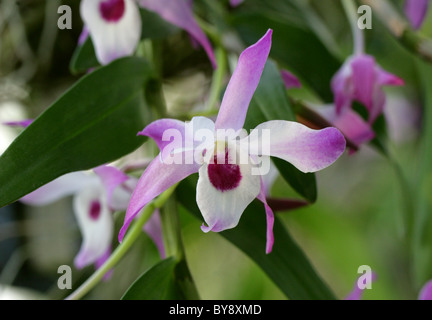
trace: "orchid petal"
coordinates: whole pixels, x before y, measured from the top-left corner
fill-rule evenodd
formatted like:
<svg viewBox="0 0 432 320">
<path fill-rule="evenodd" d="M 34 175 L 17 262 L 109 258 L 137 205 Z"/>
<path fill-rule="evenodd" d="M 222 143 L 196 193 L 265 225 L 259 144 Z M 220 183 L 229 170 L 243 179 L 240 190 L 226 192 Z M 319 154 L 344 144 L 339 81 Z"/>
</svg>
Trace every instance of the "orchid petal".
<svg viewBox="0 0 432 320">
<path fill-rule="evenodd" d="M 269 254 L 272 250 L 274 242 L 273 225 L 274 227 L 274 214 L 272 210 L 268 204 L 267 205 L 265 190 L 264 185 L 262 179 L 261 180 L 261 188 L 260 192 L 257 197 L 258 201 L 259 200 L 264 204 L 265 208 L 267 224 L 266 241 L 266 253 Z"/>
<path fill-rule="evenodd" d="M 234 228 L 238 223 L 243 212 L 246 208 L 257 196 L 260 192 L 260 175 L 252 175 L 252 162 L 247 154 L 240 155 L 243 151 L 239 150 L 236 154 L 232 145 L 227 152 L 227 161 L 223 164 L 212 163 L 203 165 L 200 169 L 196 197 L 198 206 L 203 216 L 207 226 L 204 225 L 200 228 L 205 232 L 213 231 L 218 232 L 228 229 Z M 247 159 L 246 164 L 234 164 L 232 158 L 234 155 L 239 159 Z"/>
<path fill-rule="evenodd" d="M 334 106 L 329 106 L 327 107 L 317 109 L 317 112 L 337 128 L 350 140 L 357 146 L 370 141 L 376 136 L 371 126 L 358 114 L 354 111 L 350 109 L 346 109 L 339 115 L 337 115 Z"/>
<path fill-rule="evenodd" d="M 106 251 L 94 264 L 96 269 L 99 269 L 109 258 L 111 254 L 112 250 L 111 244 Z M 113 273 L 113 269 L 112 269 L 105 273 L 105 274 L 103 277 L 103 281 L 107 281 L 111 279 Z"/>
<path fill-rule="evenodd" d="M 103 258 L 109 248 L 110 248 L 112 240 L 114 225 L 111 213 L 108 207 L 104 191 L 101 187 L 91 187 L 83 190 L 75 196 L 73 204 L 76 217 L 83 237 L 83 241 L 79 252 L 74 261 L 76 267 L 80 269 L 90 264 L 96 263 L 99 259 Z"/>
<path fill-rule="evenodd" d="M 347 60 L 337 73 L 334 76 L 331 81 L 331 86 L 334 96 L 334 100 L 336 111 L 339 114 L 345 109 L 350 107 L 352 102 L 352 97 L 354 93 L 354 88 L 353 88 L 351 79 L 352 71 L 350 65 L 351 59 L 347 59 Z"/>
<path fill-rule="evenodd" d="M 154 243 L 156 246 L 159 252 L 161 259 L 165 259 L 166 255 L 163 239 L 162 229 L 162 225 L 159 210 L 155 210 L 151 217 L 148 221 L 144 226 L 143 229 L 148 235 Z"/>
<path fill-rule="evenodd" d="M 235 7 L 241 4 L 244 0 L 230 0 L 230 5 L 233 7 Z"/>
<path fill-rule="evenodd" d="M 62 176 L 52 181 L 20 199 L 21 202 L 29 205 L 40 206 L 44 206 L 54 202 L 64 197 L 72 195 L 76 193 L 84 188 L 92 186 L 98 186 L 100 183 L 97 177 L 85 174 L 84 172 L 74 172 Z"/>
<path fill-rule="evenodd" d="M 88 38 L 89 36 L 89 31 L 87 26 L 85 24 L 83 28 L 83 29 L 79 37 L 78 41 L 78 45 L 80 45 L 80 46 L 84 44 Z"/>
<path fill-rule="evenodd" d="M 247 139 L 249 140 L 249 150 L 250 154 L 277 157 L 289 162 L 302 172 L 315 172 L 325 168 L 330 165 L 340 157 L 345 150 L 346 142 L 344 137 L 338 129 L 332 127 L 319 130 L 313 130 L 299 123 L 289 121 L 277 120 L 273 120 L 258 125 L 251 133 Z M 269 146 L 268 150 L 262 146 Z"/>
<path fill-rule="evenodd" d="M 352 73 L 352 79 L 355 92 L 354 93 L 356 99 L 360 102 L 371 112 L 373 105 L 373 98 L 374 88 L 376 84 L 375 61 L 373 57 L 366 55 L 359 55 L 352 59 L 351 63 Z"/>
<path fill-rule="evenodd" d="M 33 120 L 35 119 L 28 119 L 19 121 L 13 121 L 5 122 L 2 124 L 11 127 L 19 127 L 26 128 L 35 121 Z"/>
<path fill-rule="evenodd" d="M 286 89 L 297 88 L 301 88 L 301 84 L 297 77 L 287 70 L 285 69 L 280 71 L 282 72 L 281 73 L 282 79 L 285 85 Z"/>
<path fill-rule="evenodd" d="M 199 170 L 199 165 L 195 164 L 168 164 L 162 161 L 158 155 L 148 166 L 141 177 L 132 195 L 125 217 L 124 223 L 119 235 L 119 241 L 121 242 L 129 226 L 132 221 L 142 208 L 143 208 L 153 199 L 173 185 Z"/>
<path fill-rule="evenodd" d="M 100 178 L 104 187 L 105 187 L 108 204 L 111 209 L 116 210 L 123 210 L 123 205 L 117 206 L 113 205 L 113 196 L 114 192 L 120 186 L 128 180 L 129 180 L 129 177 L 121 171 L 114 167 L 110 166 L 104 166 L 106 165 L 97 167 L 93 170 Z M 122 197 L 123 195 L 119 193 L 118 197 Z M 129 193 L 129 199 L 131 194 Z M 119 202 L 122 204 L 123 201 Z M 128 206 L 126 205 L 124 209 Z"/>
<path fill-rule="evenodd" d="M 110 201 L 108 202 L 111 210 L 116 211 L 125 211 L 129 204 L 132 194 L 138 183 L 138 179 L 134 177 L 130 177 L 127 181 L 115 188 L 112 194 Z"/>
<path fill-rule="evenodd" d="M 270 195 L 270 192 L 273 185 L 275 181 L 279 175 L 279 172 L 276 167 L 273 163 L 274 162 L 270 161 L 270 166 L 269 171 L 265 174 L 261 175 L 261 177 L 263 185 L 264 192 L 266 196 Z"/>
<path fill-rule="evenodd" d="M 186 0 L 140 0 L 139 2 L 140 6 L 158 14 L 164 19 L 174 25 L 187 31 L 205 50 L 214 68 L 218 67 L 217 66 L 212 46 L 205 34 L 202 30 L 194 17 L 190 1 Z"/>
<path fill-rule="evenodd" d="M 358 284 L 358 283 L 361 278 L 361 275 L 356 281 L 356 282 L 353 289 L 345 299 L 346 300 L 361 300 L 365 289 L 361 289 Z M 376 281 L 377 277 L 375 273 L 373 271 L 372 274 L 372 282 L 375 281 Z"/>
<path fill-rule="evenodd" d="M 409 20 L 413 28 L 416 30 L 420 28 L 423 22 L 427 12 L 429 3 L 429 0 L 406 0 L 405 3 L 404 9 L 405 13 Z"/>
<path fill-rule="evenodd" d="M 164 158 L 176 150 L 181 150 L 197 148 L 200 141 L 195 141 L 196 135 L 201 130 L 207 130 L 208 133 L 213 133 L 215 130 L 215 126 L 213 121 L 205 117 L 195 117 L 189 122 L 184 122 L 172 119 L 163 119 L 157 120 L 148 125 L 145 129 L 137 134 L 140 135 L 147 136 L 153 139 L 158 146 Z M 214 134 L 210 135 L 208 143 L 214 143 Z"/>
<path fill-rule="evenodd" d="M 216 129 L 232 129 L 237 130 L 242 129 L 246 116 L 249 104 L 258 85 L 271 48 L 272 31 L 270 28 L 265 35 L 256 43 L 243 51 L 239 58 L 238 64 L 231 78 L 224 95 L 216 122 Z"/>
<path fill-rule="evenodd" d="M 432 300 L 432 280 L 430 280 L 424 285 L 420 292 L 418 300 Z"/>
<path fill-rule="evenodd" d="M 141 19 L 138 8 L 134 0 L 82 0 L 80 8 L 81 16 L 88 29 L 94 45 L 97 57 L 100 63 L 104 65 L 118 58 L 131 55 L 135 51 L 141 36 Z M 124 11 L 121 16 L 114 20 L 108 20 L 103 17 L 101 9 L 103 4 L 108 5 L 117 1 L 124 1 Z"/>
</svg>

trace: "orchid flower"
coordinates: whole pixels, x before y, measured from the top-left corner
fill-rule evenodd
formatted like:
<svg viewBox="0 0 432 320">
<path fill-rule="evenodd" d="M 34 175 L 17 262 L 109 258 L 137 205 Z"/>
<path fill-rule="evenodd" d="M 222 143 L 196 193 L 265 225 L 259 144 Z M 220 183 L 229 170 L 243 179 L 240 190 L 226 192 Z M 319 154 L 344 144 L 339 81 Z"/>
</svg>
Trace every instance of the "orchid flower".
<svg viewBox="0 0 432 320">
<path fill-rule="evenodd" d="M 429 0 L 407 0 L 405 1 L 404 10 L 406 15 L 411 24 L 412 27 L 416 30 L 420 28 L 423 23 L 424 19 L 425 19 L 429 4 Z"/>
<path fill-rule="evenodd" d="M 85 25 L 78 43 L 83 43 L 88 35 L 92 38 L 95 48 L 96 55 L 99 62 L 104 65 L 118 58 L 131 55 L 135 52 L 141 37 L 142 25 L 141 17 L 139 11 L 139 6 L 156 13 L 170 23 L 187 31 L 205 50 L 213 66 L 216 67 L 215 59 L 212 47 L 204 32 L 201 29 L 194 17 L 190 1 L 186 0 L 82 0 L 80 8 L 81 16 Z"/>
<path fill-rule="evenodd" d="M 73 195 L 73 207 L 76 218 L 84 240 L 79 251 L 73 262 L 77 268 L 81 269 L 93 263 L 98 268 L 110 255 L 114 229 L 114 224 L 112 216 L 112 212 L 126 210 L 133 189 L 136 185 L 137 179 L 128 176 L 114 167 L 108 166 L 100 166 L 93 170 L 95 174 L 88 174 L 84 172 L 76 172 L 67 174 L 47 184 L 19 200 L 26 204 L 36 206 L 44 206 L 67 196 Z M 154 214 L 145 229 L 160 249 L 161 235 L 157 228 L 157 214 Z"/>
<path fill-rule="evenodd" d="M 270 253 L 274 242 L 273 233 L 274 214 L 267 204 L 261 176 L 265 174 L 265 169 L 256 167 L 260 159 L 262 164 L 270 160 L 270 156 L 278 157 L 291 163 L 303 172 L 315 172 L 332 164 L 345 151 L 345 138 L 336 128 L 328 128 L 321 130 L 312 130 L 298 123 L 287 121 L 269 121 L 261 124 L 253 130 L 249 136 L 245 136 L 242 130 L 249 104 L 260 80 L 271 46 L 272 29 L 269 31 L 255 44 L 243 51 L 224 95 L 216 122 L 204 117 L 194 117 L 189 123 L 171 119 L 160 119 L 150 124 L 139 134 L 150 137 L 155 140 L 161 152 L 144 171 L 132 196 L 119 237 L 121 242 L 129 225 L 142 208 L 165 190 L 194 173 L 199 173 L 196 196 L 196 201 L 205 221 L 201 228 L 205 232 L 218 232 L 235 227 L 247 206 L 257 197 L 264 204 L 267 218 L 267 237 L 266 252 Z M 259 143 L 266 135 L 268 139 L 263 143 Z"/>
<path fill-rule="evenodd" d="M 386 85 L 395 86 L 400 86 L 404 84 L 404 81 L 398 77 L 384 70 L 377 64 L 372 56 L 364 54 L 358 54 L 349 57 L 340 70 L 334 76 L 331 83 L 331 87 L 335 96 L 336 115 L 341 115 L 346 109 L 350 109 L 353 102 L 357 101 L 363 104 L 369 112 L 368 124 L 373 124 L 376 119 L 383 111 L 385 105 L 386 97 L 382 87 Z"/>
</svg>

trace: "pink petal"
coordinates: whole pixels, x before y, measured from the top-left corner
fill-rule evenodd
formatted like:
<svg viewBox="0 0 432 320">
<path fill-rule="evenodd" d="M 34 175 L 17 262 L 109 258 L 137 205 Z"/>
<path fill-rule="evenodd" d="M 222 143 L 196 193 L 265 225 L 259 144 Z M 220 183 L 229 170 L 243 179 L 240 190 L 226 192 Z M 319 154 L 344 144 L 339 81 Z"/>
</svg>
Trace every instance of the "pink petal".
<svg viewBox="0 0 432 320">
<path fill-rule="evenodd" d="M 313 130 L 299 123 L 295 122 L 279 120 L 273 120 L 261 124 L 256 127 L 247 138 L 249 141 L 249 154 L 264 155 L 277 157 L 289 162 L 302 172 L 315 172 L 325 168 L 337 160 L 345 150 L 346 142 L 344 137 L 338 129 L 330 127 L 320 130 Z"/>
<path fill-rule="evenodd" d="M 204 48 L 214 68 L 218 67 L 217 66 L 213 50 L 211 45 L 205 34 L 201 29 L 194 17 L 190 1 L 186 0 L 140 0 L 139 2 L 140 6 L 151 11 L 154 11 L 167 21 L 185 30 Z"/>
<path fill-rule="evenodd" d="M 156 246 L 159 252 L 161 259 L 165 259 L 166 255 L 163 239 L 162 229 L 162 225 L 159 210 L 155 210 L 151 217 L 148 221 L 144 226 L 143 229 L 148 235 L 154 243 Z"/>
<path fill-rule="evenodd" d="M 360 102 L 371 112 L 373 105 L 373 95 L 376 84 L 377 77 L 375 71 L 375 60 L 373 57 L 366 55 L 358 55 L 353 59 L 351 63 L 352 73 L 352 80 L 355 92 L 354 93 L 354 98 Z"/>
<path fill-rule="evenodd" d="M 328 106 L 330 107 L 320 108 L 316 110 L 320 114 L 337 128 L 350 140 L 357 146 L 370 141 L 375 137 L 375 134 L 369 123 L 363 120 L 363 118 L 353 110 L 349 109 L 344 110 L 340 115 L 337 115 L 334 106 Z"/>
<path fill-rule="evenodd" d="M 273 227 L 274 225 L 274 215 L 272 210 L 268 204 L 267 204 L 265 191 L 263 183 L 261 179 L 261 188 L 260 192 L 257 197 L 257 199 L 261 201 L 264 205 L 265 207 L 267 224 L 266 243 L 266 252 L 267 254 L 271 253 L 273 247 L 274 241 Z"/>
<path fill-rule="evenodd" d="M 34 119 L 25 119 L 27 120 L 17 121 L 13 121 L 5 122 L 2 124 L 11 127 L 20 127 L 25 128 L 29 126 L 29 125 L 33 123 Z"/>
<path fill-rule="evenodd" d="M 115 189 L 127 181 L 129 177 L 121 171 L 114 167 L 110 166 L 104 166 L 106 165 L 95 168 L 93 171 L 98 175 L 102 182 L 106 190 L 107 198 L 108 203 L 111 208 L 116 207 L 112 204 L 113 194 Z"/>
<path fill-rule="evenodd" d="M 287 70 L 283 69 L 285 70 L 281 70 L 281 75 L 285 85 L 286 89 L 297 88 L 301 88 L 301 84 L 297 77 Z"/>
<path fill-rule="evenodd" d="M 429 0 L 407 0 L 405 1 L 405 5 L 404 7 L 405 13 L 411 24 L 414 29 L 416 30 L 420 28 L 422 24 L 427 13 L 429 2 Z"/>
<path fill-rule="evenodd" d="M 432 279 L 425 284 L 421 290 L 420 294 L 419 295 L 419 300 L 432 300 Z"/>
<path fill-rule="evenodd" d="M 270 28 L 265 35 L 255 44 L 244 50 L 240 56 L 237 66 L 226 89 L 216 122 L 216 128 L 237 130 L 242 129 L 250 102 L 255 91 L 258 85 L 271 48 L 272 31 Z"/>
<path fill-rule="evenodd" d="M 358 285 L 358 280 L 359 282 L 361 275 L 356 281 L 356 282 L 353 289 L 345 299 L 346 300 L 361 300 L 365 289 L 360 289 Z M 375 273 L 373 271 L 372 274 L 372 282 L 375 281 L 376 281 L 377 277 Z"/>
<path fill-rule="evenodd" d="M 195 164 L 185 165 L 187 164 L 164 164 L 158 155 L 150 164 L 144 172 L 139 181 L 137 186 L 134 191 L 126 213 L 124 223 L 119 235 L 119 241 L 121 242 L 131 222 L 139 212 L 142 209 L 152 200 L 173 185 L 199 170 L 199 165 Z"/>
<path fill-rule="evenodd" d="M 241 4 L 244 0 L 230 0 L 230 5 L 233 7 L 235 7 Z"/>
</svg>

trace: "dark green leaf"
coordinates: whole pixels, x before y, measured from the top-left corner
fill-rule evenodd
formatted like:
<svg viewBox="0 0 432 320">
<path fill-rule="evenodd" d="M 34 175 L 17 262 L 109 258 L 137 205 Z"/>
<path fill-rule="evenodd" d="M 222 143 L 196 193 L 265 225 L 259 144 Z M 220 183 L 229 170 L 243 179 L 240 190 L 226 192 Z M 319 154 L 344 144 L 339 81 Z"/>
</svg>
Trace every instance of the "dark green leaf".
<svg viewBox="0 0 432 320">
<path fill-rule="evenodd" d="M 295 121 L 295 116 L 286 93 L 286 90 L 278 69 L 274 62 L 269 60 L 266 65 L 258 87 L 250 104 L 245 124 L 245 129 L 252 129 L 262 122 L 273 120 L 280 120 Z M 315 202 L 317 197 L 317 191 L 315 175 L 310 173 L 307 174 L 303 173 L 287 162 L 273 157 L 273 161 L 284 179 L 289 183 L 292 188 L 311 203 Z"/>
<path fill-rule="evenodd" d="M 269 255 L 265 254 L 266 236 L 266 227 L 264 206 L 259 201 L 255 201 L 248 206 L 243 214 L 238 226 L 231 230 L 226 231 L 219 233 L 224 237 L 248 255 L 251 259 L 257 263 L 260 267 L 286 295 L 289 299 L 334 299 L 334 296 L 327 286 L 315 271 L 305 255 L 283 226 L 277 217 L 275 218 L 274 232 L 275 242 L 273 250 Z M 197 178 L 192 176 L 182 182 L 177 189 L 178 199 L 186 209 L 199 219 L 203 220 L 195 199 Z"/>
<path fill-rule="evenodd" d="M 100 65 L 96 57 L 94 47 L 90 37 L 81 45 L 82 46 L 77 47 L 71 60 L 70 67 L 71 73 L 76 74 L 86 72 L 91 69 Z"/>
<path fill-rule="evenodd" d="M 5 206 L 60 176 L 69 172 L 91 169 L 99 165 L 113 161 L 135 150 L 145 141 L 143 137 L 137 137 L 137 132 L 143 129 L 150 120 L 144 94 L 144 87 L 151 74 L 150 68 L 144 60 L 137 58 L 125 58 L 99 69 L 84 77 L 33 122 L 11 145 L 0 158 L 0 207 Z"/>
<path fill-rule="evenodd" d="M 173 34 L 179 30 L 177 27 L 169 23 L 158 15 L 157 13 L 140 8 L 140 13 L 142 21 L 142 38 L 144 39 L 148 38 L 149 39 L 159 39 L 167 37 Z"/>
<path fill-rule="evenodd" d="M 129 288 L 123 296 L 121 300 L 160 300 L 175 299 L 176 295 L 174 285 L 174 273 L 177 263 L 175 259 L 171 257 L 161 261 L 157 264 L 142 274 Z"/>
</svg>

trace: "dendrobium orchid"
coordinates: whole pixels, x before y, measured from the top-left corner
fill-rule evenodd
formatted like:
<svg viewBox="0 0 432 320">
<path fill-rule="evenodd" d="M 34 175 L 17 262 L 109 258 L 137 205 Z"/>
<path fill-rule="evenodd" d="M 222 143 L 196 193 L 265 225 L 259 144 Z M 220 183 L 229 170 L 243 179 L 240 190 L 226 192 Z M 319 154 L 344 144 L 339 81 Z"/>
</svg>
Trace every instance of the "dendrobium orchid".
<svg viewBox="0 0 432 320">
<path fill-rule="evenodd" d="M 339 117 L 346 109 L 350 109 L 353 102 L 357 101 L 361 103 L 365 106 L 369 113 L 368 120 L 368 124 L 373 124 L 377 117 L 382 114 L 386 101 L 386 97 L 382 87 L 386 85 L 393 86 L 400 86 L 404 84 L 404 81 L 398 77 L 382 69 L 375 61 L 374 57 L 366 54 L 356 54 L 353 56 L 349 57 L 340 70 L 335 75 L 332 80 L 331 85 L 335 98 L 335 103 L 336 113 Z"/>
<path fill-rule="evenodd" d="M 43 206 L 54 202 L 64 197 L 73 195 L 73 207 L 76 218 L 83 237 L 81 248 L 74 261 L 75 266 L 80 269 L 92 264 L 98 268 L 110 256 L 114 229 L 112 212 L 126 210 L 133 190 L 137 183 L 137 179 L 128 176 L 113 166 L 100 166 L 93 170 L 95 174 L 88 174 L 84 172 L 76 172 L 67 174 L 47 184 L 19 200 L 26 204 L 34 206 Z M 157 214 L 154 214 L 145 230 L 155 242 L 159 249 L 161 240 L 160 227 L 157 231 Z"/>
<path fill-rule="evenodd" d="M 429 0 L 407 0 L 405 1 L 404 10 L 406 15 L 411 24 L 412 28 L 416 30 L 420 28 L 423 23 L 424 19 L 425 19 L 429 4 Z"/>
<path fill-rule="evenodd" d="M 205 232 L 217 232 L 236 227 L 243 212 L 256 197 L 264 204 L 267 218 L 267 237 L 266 252 L 270 253 L 274 242 L 273 233 L 274 214 L 267 204 L 261 176 L 267 173 L 269 169 L 270 156 L 278 157 L 289 162 L 304 172 L 315 172 L 332 164 L 345 151 L 345 138 L 336 128 L 328 128 L 321 130 L 312 130 L 296 122 L 274 120 L 260 124 L 247 136 L 242 130 L 249 104 L 260 80 L 271 46 L 272 30 L 269 31 L 255 44 L 243 51 L 225 92 L 216 122 L 204 117 L 194 117 L 189 123 L 171 119 L 161 119 L 150 124 L 139 134 L 150 137 L 155 140 L 160 150 L 159 156 L 155 158 L 143 173 L 132 196 L 119 237 L 121 242 L 129 225 L 136 215 L 154 198 L 173 185 L 194 173 L 199 173 L 199 179 L 197 184 L 196 201 L 205 221 L 201 228 Z"/>
<path fill-rule="evenodd" d="M 89 34 L 94 44 L 96 55 L 100 63 L 104 65 L 118 58 L 131 55 L 134 53 L 141 37 L 142 27 L 141 17 L 139 11 L 139 6 L 148 10 L 153 11 L 172 24 L 187 31 L 191 36 L 195 40 L 204 48 L 213 66 L 216 67 L 215 58 L 211 44 L 193 16 L 191 2 L 187 0 L 82 0 L 80 8 L 81 16 L 85 25 L 78 43 L 83 43 Z"/>
</svg>

